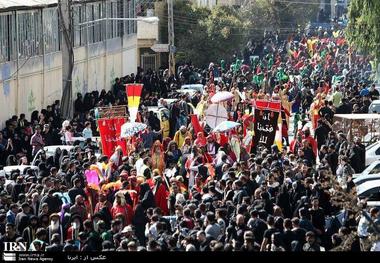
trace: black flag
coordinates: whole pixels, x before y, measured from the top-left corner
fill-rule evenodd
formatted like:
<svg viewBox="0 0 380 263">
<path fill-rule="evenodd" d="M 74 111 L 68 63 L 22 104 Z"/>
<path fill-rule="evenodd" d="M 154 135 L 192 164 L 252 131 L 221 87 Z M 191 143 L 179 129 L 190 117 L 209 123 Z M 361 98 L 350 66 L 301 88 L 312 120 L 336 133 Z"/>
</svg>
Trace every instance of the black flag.
<svg viewBox="0 0 380 263">
<path fill-rule="evenodd" d="M 266 148 L 270 148 L 274 143 L 277 125 L 279 114 L 279 112 L 272 111 L 268 109 L 262 110 L 255 108 L 255 125 L 254 129 L 255 133 L 254 142 L 255 148 L 263 144 Z"/>
</svg>

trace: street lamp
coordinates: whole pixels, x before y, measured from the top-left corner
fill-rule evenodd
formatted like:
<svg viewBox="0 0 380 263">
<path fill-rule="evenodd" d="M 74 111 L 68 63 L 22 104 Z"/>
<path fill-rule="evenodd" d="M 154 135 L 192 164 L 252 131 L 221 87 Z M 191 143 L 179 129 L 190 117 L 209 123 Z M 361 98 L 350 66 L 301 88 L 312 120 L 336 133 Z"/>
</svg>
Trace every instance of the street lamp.
<svg viewBox="0 0 380 263">
<path fill-rule="evenodd" d="M 111 20 L 124 21 L 142 21 L 150 24 L 154 24 L 158 22 L 159 20 L 159 18 L 157 17 L 137 17 L 135 18 L 103 18 L 91 21 L 89 21 L 82 23 L 81 23 L 76 26 L 81 26 L 85 25 L 102 21 L 107 20 L 107 21 Z"/>
</svg>

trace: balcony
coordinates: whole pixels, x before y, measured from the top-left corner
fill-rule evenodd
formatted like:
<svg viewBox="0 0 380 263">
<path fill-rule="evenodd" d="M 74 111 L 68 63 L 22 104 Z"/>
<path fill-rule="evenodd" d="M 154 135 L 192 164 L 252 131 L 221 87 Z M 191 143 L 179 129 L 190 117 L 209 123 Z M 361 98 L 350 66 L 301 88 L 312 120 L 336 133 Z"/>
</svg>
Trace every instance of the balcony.
<svg viewBox="0 0 380 263">
<path fill-rule="evenodd" d="M 140 40 L 150 40 L 157 41 L 158 39 L 159 33 L 159 29 L 158 22 L 152 23 L 147 22 L 143 20 L 139 20 L 141 21 L 137 21 L 137 39 Z"/>
</svg>

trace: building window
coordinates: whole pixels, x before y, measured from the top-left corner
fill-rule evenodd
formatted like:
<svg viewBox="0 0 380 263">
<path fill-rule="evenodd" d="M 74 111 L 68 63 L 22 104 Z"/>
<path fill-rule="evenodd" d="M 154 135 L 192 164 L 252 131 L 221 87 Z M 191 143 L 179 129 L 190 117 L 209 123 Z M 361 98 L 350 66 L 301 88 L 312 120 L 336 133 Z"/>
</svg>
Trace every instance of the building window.
<svg viewBox="0 0 380 263">
<path fill-rule="evenodd" d="M 115 38 L 120 36 L 120 34 L 118 24 L 121 23 L 122 23 L 122 21 L 114 20 L 108 20 L 107 23 L 107 34 L 108 34 L 107 38 L 110 39 Z M 107 18 L 117 18 L 121 17 L 118 12 L 119 10 L 117 1 L 107 2 Z"/>
<path fill-rule="evenodd" d="M 128 18 L 129 18 L 129 4 L 130 0 L 124 0 L 123 9 L 123 17 Z M 124 34 L 128 35 L 129 33 L 129 25 L 130 21 L 124 21 L 123 25 L 124 27 Z"/>
<path fill-rule="evenodd" d="M 103 40 L 102 24 L 101 20 L 96 22 L 88 24 L 89 42 L 90 43 L 95 43 L 99 42 Z M 94 4 L 89 4 L 87 7 L 87 21 L 92 21 L 97 20 L 102 18 L 102 4 L 100 3 L 96 3 Z"/>
<path fill-rule="evenodd" d="M 58 21 L 58 17 L 57 8 L 45 8 L 47 9 L 43 9 L 43 23 L 44 37 L 45 53 L 49 53 L 56 52 L 60 50 L 60 38 Z"/>
<path fill-rule="evenodd" d="M 94 23 L 90 23 L 85 26 L 87 26 L 88 36 L 88 43 L 94 43 Z M 87 5 L 86 12 L 87 12 L 87 16 L 86 17 L 89 22 L 94 20 L 93 7 L 93 5 Z"/>
<path fill-rule="evenodd" d="M 13 56 L 12 55 L 14 45 L 12 45 L 12 36 L 15 29 L 14 23 L 14 19 L 13 21 L 14 16 L 10 13 L 0 14 L 0 63 L 12 60 Z"/>
<path fill-rule="evenodd" d="M 87 25 L 78 25 L 85 22 L 86 22 L 86 9 L 85 5 L 75 5 L 73 9 L 73 16 L 74 36 L 74 46 L 77 47 L 86 45 L 86 33 L 87 27 L 93 26 L 91 24 Z"/>
<path fill-rule="evenodd" d="M 135 2 L 134 0 L 130 0 L 129 3 L 129 11 L 128 18 L 134 18 L 135 16 Z M 135 28 L 135 21 L 129 21 L 128 34 L 132 34 L 135 33 L 134 26 Z"/>
<path fill-rule="evenodd" d="M 132 18 L 136 18 L 136 0 L 132 0 L 133 15 Z M 137 21 L 132 21 L 133 25 L 133 33 L 137 33 Z"/>
<path fill-rule="evenodd" d="M 103 39 L 103 35 L 102 24 L 104 24 L 100 21 L 95 23 L 94 22 L 95 31 L 94 38 L 94 42 L 101 42 Z M 94 20 L 97 20 L 102 18 L 102 3 L 98 3 L 94 4 Z"/>
<path fill-rule="evenodd" d="M 41 15 L 40 10 L 32 10 L 34 11 L 18 12 L 17 13 L 18 37 L 18 55 L 20 59 L 24 59 L 28 58 L 32 56 L 37 56 L 42 54 L 42 26 Z"/>
</svg>

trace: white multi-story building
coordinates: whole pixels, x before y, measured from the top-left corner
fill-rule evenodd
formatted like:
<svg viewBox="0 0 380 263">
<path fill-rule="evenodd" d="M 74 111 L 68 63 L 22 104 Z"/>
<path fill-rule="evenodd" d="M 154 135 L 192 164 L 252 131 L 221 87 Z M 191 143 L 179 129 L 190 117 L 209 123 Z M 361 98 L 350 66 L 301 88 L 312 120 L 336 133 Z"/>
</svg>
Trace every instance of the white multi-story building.
<svg viewBox="0 0 380 263">
<path fill-rule="evenodd" d="M 0 128 L 4 127 L 4 122 L 12 116 L 25 113 L 28 119 L 34 110 L 40 110 L 61 97 L 62 91 L 62 63 L 61 42 L 62 36 L 59 24 L 58 0 L 0 0 Z M 77 92 L 90 92 L 94 90 L 110 89 L 115 78 L 136 72 L 138 66 L 144 65 L 144 55 L 156 56 L 152 50 L 146 51 L 158 40 L 158 24 L 151 24 L 141 21 L 104 20 L 86 25 L 78 24 L 103 18 L 135 18 L 139 9 L 135 7 L 138 0 L 73 0 L 73 26 L 74 66 L 72 78 L 73 95 L 75 99 Z M 151 63 L 150 67 L 154 67 L 158 64 Z"/>
</svg>

